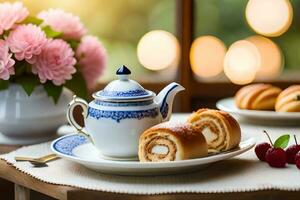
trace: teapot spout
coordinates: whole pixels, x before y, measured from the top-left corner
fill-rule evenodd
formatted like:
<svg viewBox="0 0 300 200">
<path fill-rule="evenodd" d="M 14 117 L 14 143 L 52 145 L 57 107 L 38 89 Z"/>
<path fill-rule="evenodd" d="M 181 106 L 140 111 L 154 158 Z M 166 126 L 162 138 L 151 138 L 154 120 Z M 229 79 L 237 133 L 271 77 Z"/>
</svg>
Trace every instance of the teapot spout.
<svg viewBox="0 0 300 200">
<path fill-rule="evenodd" d="M 159 106 L 161 115 L 163 119 L 163 122 L 169 120 L 171 116 L 173 103 L 174 98 L 177 93 L 185 89 L 184 87 L 177 83 L 173 82 L 168 85 L 155 97 L 155 101 Z"/>
</svg>

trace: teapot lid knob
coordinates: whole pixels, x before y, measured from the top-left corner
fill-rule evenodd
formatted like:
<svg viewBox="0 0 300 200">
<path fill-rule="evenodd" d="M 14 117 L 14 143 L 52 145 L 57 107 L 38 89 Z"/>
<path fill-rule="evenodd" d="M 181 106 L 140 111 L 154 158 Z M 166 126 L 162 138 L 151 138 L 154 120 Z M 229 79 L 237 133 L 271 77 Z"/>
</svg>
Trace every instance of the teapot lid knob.
<svg viewBox="0 0 300 200">
<path fill-rule="evenodd" d="M 131 71 L 124 65 L 122 65 L 116 72 L 116 74 L 119 78 L 121 80 L 126 80 L 128 79 L 128 75 L 132 74 L 131 73 Z"/>
</svg>

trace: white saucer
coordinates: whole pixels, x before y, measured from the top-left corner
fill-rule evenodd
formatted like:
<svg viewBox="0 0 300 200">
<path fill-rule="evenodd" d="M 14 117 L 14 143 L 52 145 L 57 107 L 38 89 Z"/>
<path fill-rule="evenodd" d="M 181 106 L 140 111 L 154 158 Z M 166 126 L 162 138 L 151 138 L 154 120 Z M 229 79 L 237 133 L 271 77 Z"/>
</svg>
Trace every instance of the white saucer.
<svg viewBox="0 0 300 200">
<path fill-rule="evenodd" d="M 142 163 L 138 161 L 126 161 L 112 160 L 104 159 L 91 143 L 87 141 L 85 137 L 75 134 L 71 134 L 59 138 L 52 142 L 51 147 L 52 151 L 62 158 L 78 163 L 86 167 L 99 172 L 108 174 L 129 175 L 165 175 L 170 174 L 185 173 L 189 171 L 195 171 L 207 166 L 209 164 L 236 156 L 247 151 L 252 148 L 255 144 L 255 139 L 253 138 L 248 139 L 244 140 L 240 143 L 239 147 L 235 149 L 230 151 L 201 158 L 187 160 L 167 162 L 150 162 Z"/>
<path fill-rule="evenodd" d="M 57 133 L 46 137 L 32 136 L 34 137 L 9 137 L 5 135 L 0 132 L 0 145 L 16 145 L 21 146 L 26 145 L 30 145 L 44 142 L 51 141 L 63 135 L 74 133 L 76 130 L 72 127 L 68 125 L 62 125 L 62 126 L 58 128 Z"/>
<path fill-rule="evenodd" d="M 50 141 L 57 138 L 59 136 L 56 134 L 51 135 L 48 137 L 28 137 L 24 138 L 20 137 L 8 137 L 0 132 L 0 145 L 17 145 L 19 146 L 28 145 L 40 143 L 48 141 Z"/>
<path fill-rule="evenodd" d="M 234 98 L 227 98 L 221 100 L 217 102 L 216 107 L 220 109 L 221 110 L 234 114 L 238 115 L 238 116 L 250 119 L 264 120 L 281 121 L 290 121 L 288 122 L 294 121 L 298 121 L 299 123 L 300 117 L 300 112 L 280 112 L 270 111 L 250 110 L 242 110 L 236 107 L 235 103 Z"/>
</svg>

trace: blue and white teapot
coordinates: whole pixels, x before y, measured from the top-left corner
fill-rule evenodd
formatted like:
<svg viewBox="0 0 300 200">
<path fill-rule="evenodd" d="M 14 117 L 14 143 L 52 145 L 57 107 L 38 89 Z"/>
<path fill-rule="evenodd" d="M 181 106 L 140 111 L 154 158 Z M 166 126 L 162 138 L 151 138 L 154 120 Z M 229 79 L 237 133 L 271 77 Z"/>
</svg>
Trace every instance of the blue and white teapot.
<svg viewBox="0 0 300 200">
<path fill-rule="evenodd" d="M 116 73 L 119 79 L 111 82 L 102 90 L 94 93 L 93 96 L 94 100 L 88 104 L 86 101 L 75 96 L 69 104 L 67 115 L 69 123 L 77 129 L 79 134 L 85 135 L 92 141 L 94 145 L 104 156 L 112 158 L 125 158 L 125 159 L 137 157 L 139 137 L 143 131 L 156 124 L 169 120 L 172 112 L 172 106 L 175 94 L 185 88 L 174 82 L 165 87 L 157 96 L 154 92 L 144 89 L 140 84 L 133 80 L 127 79 L 131 73 L 129 69 L 124 65 L 118 69 Z M 85 125 L 86 133 L 82 130 L 83 128 L 74 120 L 73 111 L 77 105 L 82 106 Z"/>
</svg>

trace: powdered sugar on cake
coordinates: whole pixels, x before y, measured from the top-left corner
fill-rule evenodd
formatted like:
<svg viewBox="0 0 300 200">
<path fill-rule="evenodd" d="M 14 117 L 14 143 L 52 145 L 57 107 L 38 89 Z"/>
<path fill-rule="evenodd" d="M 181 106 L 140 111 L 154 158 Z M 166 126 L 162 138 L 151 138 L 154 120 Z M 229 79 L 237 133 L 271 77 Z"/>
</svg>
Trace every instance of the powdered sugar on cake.
<svg viewBox="0 0 300 200">
<path fill-rule="evenodd" d="M 172 122 L 166 122 L 159 124 L 151 128 L 156 129 L 168 129 L 177 134 L 183 136 L 195 135 L 199 134 L 199 129 L 195 127 L 191 124 L 190 123 Z"/>
</svg>

